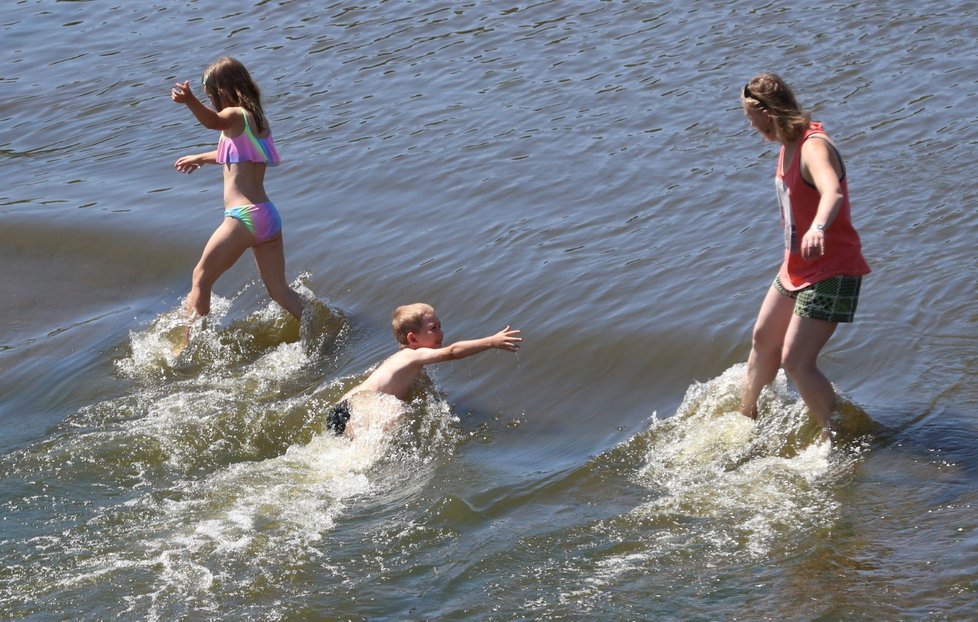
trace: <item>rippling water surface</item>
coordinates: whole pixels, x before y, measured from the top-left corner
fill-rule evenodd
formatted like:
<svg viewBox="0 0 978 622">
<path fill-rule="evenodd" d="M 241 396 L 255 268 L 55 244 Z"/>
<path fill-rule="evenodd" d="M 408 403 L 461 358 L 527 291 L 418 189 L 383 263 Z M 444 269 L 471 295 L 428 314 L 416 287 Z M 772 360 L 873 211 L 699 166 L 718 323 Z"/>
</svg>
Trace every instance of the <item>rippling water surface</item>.
<svg viewBox="0 0 978 622">
<path fill-rule="evenodd" d="M 4 183 L 0 191 L 0 618 L 33 620 L 172 619 L 707 620 L 971 620 L 978 592 L 978 421 L 974 205 L 978 194 L 975 3 L 470 2 L 252 3 L 126 3 L 37 1 L 0 6 L 0 162 Z M 762 69 L 782 73 L 837 140 L 846 158 L 854 216 L 871 266 L 855 324 L 840 328 L 821 358 L 840 394 L 838 442 L 821 444 L 803 405 L 783 375 L 763 396 L 757 424 L 734 413 L 753 320 L 780 258 L 780 231 L 772 181 L 776 152 L 749 128 L 739 107 L 739 89 Z M 212 148 L 216 139 L 169 99 L 169 89 L 225 53 L 242 59 L 259 83 L 285 163 L 268 173 L 267 190 L 284 215 L 288 275 L 314 308 L 301 326 L 270 302 L 247 257 L 217 282 L 213 313 L 179 357 L 176 311 L 204 242 L 222 217 L 217 169 L 181 177 L 171 166 L 183 154 Z M 512 323 L 526 339 L 518 356 L 495 351 L 435 368 L 410 404 L 379 398 L 360 405 L 371 424 L 352 442 L 326 432 L 325 410 L 395 346 L 387 325 L 392 307 L 422 299 L 437 307 L 449 340 L 482 336 Z"/>
</svg>

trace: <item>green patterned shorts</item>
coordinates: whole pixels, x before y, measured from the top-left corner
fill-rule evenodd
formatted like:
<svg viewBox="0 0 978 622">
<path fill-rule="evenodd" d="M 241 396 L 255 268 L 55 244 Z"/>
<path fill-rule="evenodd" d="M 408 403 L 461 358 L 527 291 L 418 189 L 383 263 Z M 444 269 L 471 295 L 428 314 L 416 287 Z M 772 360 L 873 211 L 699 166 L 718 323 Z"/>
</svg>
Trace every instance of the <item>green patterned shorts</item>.
<svg viewBox="0 0 978 622">
<path fill-rule="evenodd" d="M 832 322 L 852 322 L 857 306 L 862 276 L 836 276 L 824 280 L 797 291 L 787 291 L 776 276 L 774 286 L 779 293 L 795 300 L 794 315 Z"/>
</svg>

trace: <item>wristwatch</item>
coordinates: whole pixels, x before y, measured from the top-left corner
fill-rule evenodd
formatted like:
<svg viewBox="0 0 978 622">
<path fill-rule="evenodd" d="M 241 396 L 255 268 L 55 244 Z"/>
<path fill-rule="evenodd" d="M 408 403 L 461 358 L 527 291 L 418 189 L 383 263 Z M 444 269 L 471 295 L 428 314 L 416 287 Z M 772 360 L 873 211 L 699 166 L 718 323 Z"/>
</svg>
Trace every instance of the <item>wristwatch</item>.
<svg viewBox="0 0 978 622">
<path fill-rule="evenodd" d="M 816 231 L 823 232 L 824 234 L 825 229 L 825 225 L 823 224 L 814 224 L 813 227 Z"/>
</svg>

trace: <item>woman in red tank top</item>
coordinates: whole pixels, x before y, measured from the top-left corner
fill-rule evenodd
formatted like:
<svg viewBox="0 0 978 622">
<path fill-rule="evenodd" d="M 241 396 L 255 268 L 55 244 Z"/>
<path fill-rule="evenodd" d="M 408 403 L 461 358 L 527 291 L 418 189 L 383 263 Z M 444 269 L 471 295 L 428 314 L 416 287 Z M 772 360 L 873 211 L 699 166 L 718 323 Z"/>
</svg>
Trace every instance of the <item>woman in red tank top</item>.
<svg viewBox="0 0 978 622">
<path fill-rule="evenodd" d="M 776 186 L 785 237 L 784 261 L 765 298 L 753 330 L 752 345 L 741 403 L 741 413 L 756 419 L 759 392 L 774 380 L 782 365 L 827 438 L 836 398 L 833 386 L 817 367 L 817 357 L 840 322 L 851 322 L 855 313 L 862 276 L 871 270 L 862 255 L 860 238 L 852 225 L 844 164 L 837 150 L 820 123 L 812 122 L 809 115 L 799 106 L 790 87 L 778 76 L 767 72 L 753 77 L 743 88 L 742 107 L 752 126 L 768 141 L 781 143 L 776 179 Z"/>
</svg>

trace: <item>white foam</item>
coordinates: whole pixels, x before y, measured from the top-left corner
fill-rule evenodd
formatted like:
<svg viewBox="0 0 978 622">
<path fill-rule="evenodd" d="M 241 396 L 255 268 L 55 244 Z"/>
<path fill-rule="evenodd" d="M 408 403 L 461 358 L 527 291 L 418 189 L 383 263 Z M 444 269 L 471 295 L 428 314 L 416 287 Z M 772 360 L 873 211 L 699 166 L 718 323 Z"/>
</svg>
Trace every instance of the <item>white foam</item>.
<svg viewBox="0 0 978 622">
<path fill-rule="evenodd" d="M 211 305 L 211 311 L 206 319 L 189 320 L 181 305 L 158 316 L 150 326 L 140 331 L 130 331 L 130 356 L 116 361 L 116 367 L 123 375 L 135 379 L 155 379 L 164 371 L 180 366 L 187 357 L 187 350 L 191 346 L 182 347 L 188 328 L 190 332 L 190 344 L 196 344 L 199 349 L 202 341 L 213 349 L 221 349 L 213 327 L 218 326 L 230 309 L 232 301 L 213 295 Z"/>
<path fill-rule="evenodd" d="M 79 459 L 96 464 L 100 453 L 124 451 L 128 459 L 111 476 L 127 482 L 138 472 L 142 495 L 104 511 L 109 522 L 115 521 L 113 537 L 104 545 L 79 537 L 77 545 L 98 552 L 67 574 L 78 582 L 130 575 L 129 567 L 158 575 L 152 593 L 135 597 L 128 606 L 145 612 L 148 598 L 150 619 L 166 619 L 174 599 L 190 599 L 201 612 L 212 606 L 223 567 L 287 566 L 298 556 L 322 556 L 338 518 L 356 498 L 376 494 L 408 495 L 426 485 L 435 457 L 456 447 L 460 436 L 448 404 L 433 393 L 408 405 L 388 395 L 360 396 L 353 401 L 355 438 L 337 437 L 330 432 L 310 435 L 310 429 L 322 429 L 326 409 L 341 391 L 336 381 L 311 394 L 283 396 L 277 387 L 295 377 L 316 355 L 305 341 L 282 341 L 282 325 L 294 333 L 297 325 L 272 303 L 226 329 L 220 323 L 232 303 L 215 296 L 212 315 L 192 335 L 190 346 L 178 357 L 172 356 L 172 332 L 185 326 L 178 310 L 162 314 L 152 326 L 130 335 L 132 353 L 117 365 L 138 386 L 123 400 L 95 405 L 77 418 L 89 430 L 83 439 L 75 431 L 66 440 L 65 455 L 81 452 Z M 305 327 L 320 336 L 343 325 L 344 319 L 321 303 Z M 292 433 L 303 440 L 279 449 L 267 436 Z"/>
<path fill-rule="evenodd" d="M 249 563 L 271 562 L 299 554 L 320 554 L 323 539 L 352 498 L 373 493 L 379 487 L 390 489 L 392 482 L 376 481 L 375 467 L 383 460 L 417 460 L 414 451 L 401 451 L 396 445 L 406 435 L 400 422 L 405 412 L 404 404 L 392 397 L 379 395 L 360 400 L 360 408 L 372 408 L 374 416 L 361 424 L 355 438 L 338 437 L 329 432 L 314 437 L 309 443 L 294 445 L 281 455 L 264 460 L 242 462 L 230 465 L 199 480 L 189 480 L 180 485 L 177 498 L 148 503 L 160 513 L 145 525 L 137 526 L 137 531 L 147 533 L 143 543 L 149 557 L 166 560 L 166 570 L 161 578 L 173 590 L 184 589 L 188 584 L 203 580 L 202 568 L 215 568 L 221 558 L 247 556 Z M 425 477 L 418 468 L 398 468 L 407 477 Z M 398 430 L 388 430 L 390 421 L 397 421 Z"/>
<path fill-rule="evenodd" d="M 737 365 L 712 381 L 692 385 L 675 416 L 664 420 L 653 419 L 649 432 L 650 442 L 645 462 L 639 472 L 639 481 L 649 487 L 654 497 L 631 512 L 634 517 L 657 524 L 672 524 L 671 532 L 678 537 L 650 542 L 651 556 L 694 547 L 705 547 L 717 555 L 763 557 L 780 541 L 788 541 L 794 531 L 831 524 L 839 507 L 829 484 L 834 471 L 847 461 L 833 459 L 836 452 L 828 441 L 818 442 L 818 428 L 813 426 L 803 402 L 789 392 L 783 373 L 762 396 L 758 422 L 736 412 L 744 369 Z"/>
</svg>

